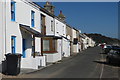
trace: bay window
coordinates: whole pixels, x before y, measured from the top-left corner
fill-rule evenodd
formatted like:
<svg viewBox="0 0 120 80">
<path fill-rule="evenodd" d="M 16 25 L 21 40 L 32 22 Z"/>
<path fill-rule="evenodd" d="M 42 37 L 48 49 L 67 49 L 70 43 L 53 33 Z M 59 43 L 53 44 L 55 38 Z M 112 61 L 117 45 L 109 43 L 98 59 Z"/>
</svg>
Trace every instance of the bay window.
<svg viewBox="0 0 120 80">
<path fill-rule="evenodd" d="M 44 38 L 43 41 L 43 53 L 53 53 L 57 52 L 57 40 L 52 38 Z"/>
</svg>

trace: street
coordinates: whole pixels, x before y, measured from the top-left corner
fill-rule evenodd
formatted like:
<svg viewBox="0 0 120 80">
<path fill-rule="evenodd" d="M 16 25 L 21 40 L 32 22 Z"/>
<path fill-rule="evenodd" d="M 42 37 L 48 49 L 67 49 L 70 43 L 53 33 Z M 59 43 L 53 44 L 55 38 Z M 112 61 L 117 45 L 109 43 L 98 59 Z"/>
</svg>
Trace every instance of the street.
<svg viewBox="0 0 120 80">
<path fill-rule="evenodd" d="M 68 58 L 65 59 L 65 60 L 58 62 L 55 64 L 38 71 L 32 73 L 19 75 L 20 76 L 12 76 L 12 78 L 17 78 L 15 77 L 20 78 L 117 78 L 117 80 L 120 76 L 120 68 L 119 66 L 111 65 L 107 64 L 105 59 L 105 54 L 100 54 L 101 52 L 101 48 L 99 47 L 95 47 L 93 48 L 89 48 L 86 50 L 72 57 Z"/>
</svg>

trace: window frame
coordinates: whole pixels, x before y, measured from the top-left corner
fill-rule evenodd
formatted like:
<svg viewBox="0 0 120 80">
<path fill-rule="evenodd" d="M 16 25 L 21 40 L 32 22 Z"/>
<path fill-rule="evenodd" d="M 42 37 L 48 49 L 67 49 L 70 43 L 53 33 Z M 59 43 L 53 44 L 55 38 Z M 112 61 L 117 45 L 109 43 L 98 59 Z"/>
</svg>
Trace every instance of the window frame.
<svg viewBox="0 0 120 80">
<path fill-rule="evenodd" d="M 35 11 L 31 10 L 31 27 L 35 27 Z"/>
<path fill-rule="evenodd" d="M 16 36 L 11 36 L 11 53 L 15 54 L 16 52 Z M 15 43 L 12 43 L 12 39 L 13 41 Z M 13 50 L 14 50 L 14 51 L 13 52 Z"/>
<path fill-rule="evenodd" d="M 54 31 L 54 23 L 52 19 L 51 22 L 51 31 Z"/>
<path fill-rule="evenodd" d="M 15 1 L 11 1 L 11 21 L 15 21 L 16 13 L 16 2 Z M 12 7 L 12 5 L 13 5 L 13 6 Z"/>
<path fill-rule="evenodd" d="M 75 46 L 78 42 L 78 38 L 74 38 L 73 41 L 73 43 Z"/>
<path fill-rule="evenodd" d="M 57 53 L 57 40 L 52 38 L 45 38 L 42 40 L 49 40 L 49 44 L 50 42 L 49 47 L 49 51 L 44 51 L 42 50 L 43 53 Z M 53 47 L 53 40 L 54 42 L 55 45 Z M 43 46 L 44 48 L 44 45 Z"/>
</svg>

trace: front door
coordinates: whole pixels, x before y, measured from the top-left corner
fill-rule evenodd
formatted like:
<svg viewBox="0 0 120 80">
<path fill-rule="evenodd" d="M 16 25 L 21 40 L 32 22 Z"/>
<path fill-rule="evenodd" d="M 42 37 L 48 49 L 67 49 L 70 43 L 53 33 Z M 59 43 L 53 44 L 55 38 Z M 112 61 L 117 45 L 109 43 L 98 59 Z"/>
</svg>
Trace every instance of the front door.
<svg viewBox="0 0 120 80">
<path fill-rule="evenodd" d="M 23 52 L 23 58 L 27 57 L 26 56 L 26 51 L 25 53 L 26 47 L 26 40 L 24 38 L 23 41 L 22 45 L 23 49 L 22 54 Z"/>
</svg>

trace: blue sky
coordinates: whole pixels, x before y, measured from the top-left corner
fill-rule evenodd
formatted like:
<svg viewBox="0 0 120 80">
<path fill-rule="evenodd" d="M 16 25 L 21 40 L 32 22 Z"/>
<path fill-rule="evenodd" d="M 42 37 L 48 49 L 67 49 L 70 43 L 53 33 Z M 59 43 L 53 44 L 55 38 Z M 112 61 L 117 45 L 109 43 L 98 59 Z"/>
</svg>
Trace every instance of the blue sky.
<svg viewBox="0 0 120 80">
<path fill-rule="evenodd" d="M 60 10 L 62 10 L 63 13 L 66 17 L 66 22 L 70 25 L 76 28 L 81 30 L 83 34 L 84 33 L 99 33 L 110 37 L 117 38 L 118 38 L 118 7 L 117 2 L 52 2 L 52 3 L 55 7 L 55 15 L 58 15 Z M 46 3 L 41 2 L 37 3 L 41 6 L 42 6 Z"/>
</svg>

